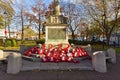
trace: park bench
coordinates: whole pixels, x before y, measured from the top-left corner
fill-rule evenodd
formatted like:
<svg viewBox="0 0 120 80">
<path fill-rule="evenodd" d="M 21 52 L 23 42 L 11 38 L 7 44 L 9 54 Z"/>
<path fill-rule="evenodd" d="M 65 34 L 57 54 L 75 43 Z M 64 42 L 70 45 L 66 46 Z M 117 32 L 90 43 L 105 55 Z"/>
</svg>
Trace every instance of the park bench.
<svg viewBox="0 0 120 80">
<path fill-rule="evenodd" d="M 0 62 L 2 62 L 2 63 L 7 60 L 7 57 L 4 56 L 3 50 L 0 50 Z"/>
<path fill-rule="evenodd" d="M 106 60 L 107 60 L 112 63 L 116 63 L 116 53 L 114 49 L 111 48 L 107 50 L 106 53 Z"/>
<path fill-rule="evenodd" d="M 106 51 L 97 51 L 93 53 L 92 58 L 92 64 L 95 70 L 99 72 L 107 72 L 107 68 L 106 64 L 107 60 L 112 63 L 116 63 L 116 54 L 114 49 L 111 48 Z"/>
</svg>

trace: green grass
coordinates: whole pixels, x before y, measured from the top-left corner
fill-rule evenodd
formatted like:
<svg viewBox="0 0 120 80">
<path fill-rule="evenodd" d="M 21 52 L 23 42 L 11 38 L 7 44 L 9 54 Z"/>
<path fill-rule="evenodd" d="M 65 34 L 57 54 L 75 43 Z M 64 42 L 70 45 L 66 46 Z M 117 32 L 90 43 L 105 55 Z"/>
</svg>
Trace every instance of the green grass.
<svg viewBox="0 0 120 80">
<path fill-rule="evenodd" d="M 104 50 L 105 51 L 110 48 L 114 48 L 116 52 L 116 53 L 120 53 L 120 48 L 116 47 L 109 46 L 103 45 L 92 45 L 92 50 L 97 51 Z"/>
<path fill-rule="evenodd" d="M 102 45 L 92 45 L 92 49 L 95 50 L 108 50 L 106 49 L 110 48 L 110 46 Z"/>
<path fill-rule="evenodd" d="M 30 40 L 25 40 L 27 41 L 23 41 L 23 44 L 36 44 L 36 41 Z"/>
<path fill-rule="evenodd" d="M 0 46 L 0 49 L 3 50 L 14 50 L 19 51 L 20 47 L 20 46 L 13 47 L 7 46 L 9 47 Z M 36 46 L 36 44 L 22 44 L 20 45 L 29 46 Z"/>
<path fill-rule="evenodd" d="M 120 48 L 115 48 L 117 54 L 118 52 L 120 55 Z"/>
<path fill-rule="evenodd" d="M 0 49 L 3 50 L 15 50 L 19 51 L 20 47 L 5 47 L 7 48 L 0 46 Z"/>
</svg>

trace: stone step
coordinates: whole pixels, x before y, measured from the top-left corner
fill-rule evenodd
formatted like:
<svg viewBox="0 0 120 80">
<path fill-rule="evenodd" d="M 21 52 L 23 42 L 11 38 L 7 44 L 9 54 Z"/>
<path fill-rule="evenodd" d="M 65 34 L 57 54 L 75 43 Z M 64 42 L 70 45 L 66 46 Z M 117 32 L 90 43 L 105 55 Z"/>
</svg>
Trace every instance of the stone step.
<svg viewBox="0 0 120 80">
<path fill-rule="evenodd" d="M 93 70 L 92 64 L 91 61 L 87 60 L 82 61 L 79 63 L 72 63 L 66 62 L 54 63 L 46 62 L 48 63 L 36 62 L 32 62 L 24 60 L 23 63 L 21 70 L 21 71 L 34 70 Z"/>
</svg>

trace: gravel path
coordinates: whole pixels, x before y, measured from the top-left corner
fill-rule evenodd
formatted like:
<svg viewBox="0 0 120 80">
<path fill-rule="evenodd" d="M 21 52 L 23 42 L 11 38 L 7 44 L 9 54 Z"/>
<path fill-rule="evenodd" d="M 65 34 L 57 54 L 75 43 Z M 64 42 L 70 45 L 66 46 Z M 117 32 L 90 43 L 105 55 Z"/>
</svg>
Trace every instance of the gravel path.
<svg viewBox="0 0 120 80">
<path fill-rule="evenodd" d="M 120 66 L 120 54 L 117 54 L 117 64 L 113 64 L 109 63 L 107 65 L 107 69 L 108 69 L 107 73 L 101 73 L 94 71 L 81 70 L 77 71 L 78 70 L 66 71 L 57 71 L 59 70 L 53 71 L 40 71 L 36 70 L 32 71 L 23 71 L 19 73 L 14 75 L 8 74 L 6 72 L 6 64 L 0 64 L 0 80 L 120 80 L 120 68 L 119 70 Z"/>
</svg>

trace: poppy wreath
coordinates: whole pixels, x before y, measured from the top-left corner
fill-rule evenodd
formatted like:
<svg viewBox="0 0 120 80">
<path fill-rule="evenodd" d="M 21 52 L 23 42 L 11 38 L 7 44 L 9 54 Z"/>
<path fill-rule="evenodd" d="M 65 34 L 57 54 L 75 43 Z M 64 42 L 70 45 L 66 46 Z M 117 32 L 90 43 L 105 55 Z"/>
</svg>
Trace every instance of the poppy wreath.
<svg viewBox="0 0 120 80">
<path fill-rule="evenodd" d="M 58 44 L 56 48 L 55 47 L 54 49 L 52 44 L 49 44 L 49 48 L 47 48 L 46 49 L 45 44 L 43 44 L 40 50 L 38 47 L 34 47 L 24 52 L 23 54 L 26 56 L 32 57 L 33 54 L 38 55 L 39 55 L 40 59 L 41 57 L 42 62 L 69 62 L 78 63 L 80 62 L 74 59 L 75 58 L 80 58 L 78 57 L 88 56 L 87 50 L 86 52 L 84 49 L 80 48 L 74 48 L 70 50 L 69 50 L 71 46 L 68 44 L 66 44 L 68 45 L 64 48 L 63 49 L 61 44 Z"/>
</svg>

